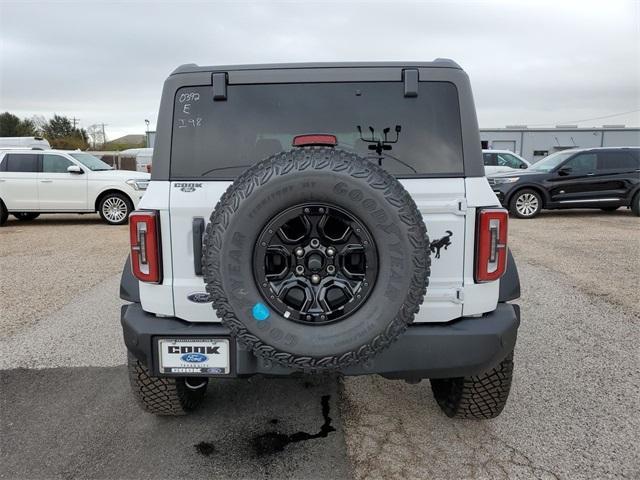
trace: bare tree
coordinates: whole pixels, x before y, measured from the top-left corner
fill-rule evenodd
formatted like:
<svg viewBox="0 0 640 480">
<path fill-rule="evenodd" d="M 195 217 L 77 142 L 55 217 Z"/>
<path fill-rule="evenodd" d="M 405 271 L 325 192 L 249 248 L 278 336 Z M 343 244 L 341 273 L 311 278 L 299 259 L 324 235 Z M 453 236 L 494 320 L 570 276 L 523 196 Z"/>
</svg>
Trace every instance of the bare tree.
<svg viewBox="0 0 640 480">
<path fill-rule="evenodd" d="M 101 148 L 105 143 L 104 132 L 102 124 L 92 124 L 87 129 L 87 133 L 91 141 L 92 149 Z"/>
<path fill-rule="evenodd" d="M 39 136 L 44 136 L 45 132 L 45 130 L 49 122 L 48 121 L 45 116 L 41 115 L 34 115 L 31 119 L 34 125 L 36 133 Z"/>
</svg>

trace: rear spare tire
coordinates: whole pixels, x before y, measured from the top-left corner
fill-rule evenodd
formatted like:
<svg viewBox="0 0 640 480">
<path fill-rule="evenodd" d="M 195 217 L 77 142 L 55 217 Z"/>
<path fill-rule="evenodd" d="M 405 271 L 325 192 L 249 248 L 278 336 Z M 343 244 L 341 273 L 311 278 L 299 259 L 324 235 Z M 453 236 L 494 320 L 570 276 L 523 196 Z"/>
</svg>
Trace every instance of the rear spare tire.
<svg viewBox="0 0 640 480">
<path fill-rule="evenodd" d="M 214 210 L 205 234 L 203 262 L 205 282 L 217 314 L 243 345 L 268 361 L 309 372 L 339 369 L 369 359 L 396 339 L 412 321 L 424 299 L 430 268 L 429 243 L 423 219 L 413 200 L 398 181 L 381 168 L 354 154 L 327 147 L 304 147 L 270 157 L 246 171 L 231 185 Z"/>
</svg>

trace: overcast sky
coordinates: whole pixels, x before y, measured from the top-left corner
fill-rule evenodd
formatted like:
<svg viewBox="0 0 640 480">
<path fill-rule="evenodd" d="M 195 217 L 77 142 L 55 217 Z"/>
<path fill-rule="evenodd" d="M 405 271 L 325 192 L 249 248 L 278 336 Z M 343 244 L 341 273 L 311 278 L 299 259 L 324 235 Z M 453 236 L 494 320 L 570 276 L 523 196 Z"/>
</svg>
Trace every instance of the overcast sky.
<svg viewBox="0 0 640 480">
<path fill-rule="evenodd" d="M 566 0 L 525 2 L 314 2 L 255 1 L 251 2 L 109 2 L 14 1 L 0 0 L 0 111 L 10 111 L 21 116 L 62 114 L 79 118 L 81 127 L 104 121 L 109 139 L 129 133 L 144 133 L 146 117 L 154 129 L 163 80 L 177 65 L 194 62 L 203 65 L 309 61 L 430 60 L 440 56 L 455 59 L 470 74 L 481 128 L 510 124 L 551 125 L 576 122 L 583 126 L 614 124 L 640 125 L 640 1 L 571 2 Z"/>
</svg>

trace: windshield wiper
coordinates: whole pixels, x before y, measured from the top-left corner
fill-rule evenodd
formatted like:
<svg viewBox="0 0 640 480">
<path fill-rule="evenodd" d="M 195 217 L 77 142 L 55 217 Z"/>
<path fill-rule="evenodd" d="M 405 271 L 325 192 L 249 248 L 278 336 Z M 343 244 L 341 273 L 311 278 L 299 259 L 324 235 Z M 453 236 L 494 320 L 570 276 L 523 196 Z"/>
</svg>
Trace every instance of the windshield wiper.
<svg viewBox="0 0 640 480">
<path fill-rule="evenodd" d="M 415 168 L 403 161 L 396 157 L 392 155 L 387 153 L 382 152 L 377 155 L 370 155 L 365 157 L 365 159 L 374 159 L 378 160 L 378 165 L 382 166 L 382 159 L 391 159 L 401 164 L 412 171 L 417 174 L 419 172 Z"/>
</svg>

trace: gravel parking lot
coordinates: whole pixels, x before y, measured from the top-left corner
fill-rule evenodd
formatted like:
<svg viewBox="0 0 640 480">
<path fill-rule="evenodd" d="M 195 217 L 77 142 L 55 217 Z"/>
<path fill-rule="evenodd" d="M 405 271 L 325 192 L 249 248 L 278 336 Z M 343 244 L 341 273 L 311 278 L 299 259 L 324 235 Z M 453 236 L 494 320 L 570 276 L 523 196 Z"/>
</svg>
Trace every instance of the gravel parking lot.
<svg viewBox="0 0 640 480">
<path fill-rule="evenodd" d="M 522 321 L 515 358 L 516 370 L 511 397 L 503 414 L 493 421 L 454 421 L 443 416 L 432 398 L 428 382 L 412 385 L 371 377 L 337 379 L 333 377 L 219 382 L 211 386 L 205 407 L 188 418 L 157 418 L 140 412 L 129 394 L 119 322 L 118 278 L 128 249 L 127 228 L 102 225 L 96 216 L 44 216 L 32 222 L 9 221 L 0 231 L 0 360 L 2 440 L 0 478 L 392 478 L 640 478 L 637 444 L 640 433 L 640 362 L 638 354 L 640 314 L 640 220 L 621 208 L 618 212 L 582 211 L 545 212 L 535 220 L 511 219 L 510 243 L 523 280 Z M 320 433 L 324 424 L 328 435 L 289 444 L 265 441 L 299 432 Z"/>
<path fill-rule="evenodd" d="M 128 248 L 127 226 L 115 227 L 106 225 L 97 214 L 81 215 L 44 215 L 34 221 L 22 223 L 11 216 L 5 227 L 0 229 L 0 254 L 2 273 L 0 277 L 0 309 L 2 313 L 1 330 L 3 334 L 10 335 L 33 324 L 43 317 L 56 311 L 70 302 L 79 294 L 122 270 L 122 262 Z"/>
</svg>

